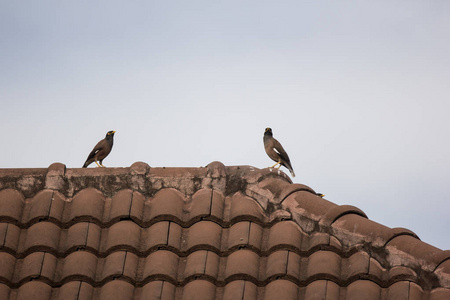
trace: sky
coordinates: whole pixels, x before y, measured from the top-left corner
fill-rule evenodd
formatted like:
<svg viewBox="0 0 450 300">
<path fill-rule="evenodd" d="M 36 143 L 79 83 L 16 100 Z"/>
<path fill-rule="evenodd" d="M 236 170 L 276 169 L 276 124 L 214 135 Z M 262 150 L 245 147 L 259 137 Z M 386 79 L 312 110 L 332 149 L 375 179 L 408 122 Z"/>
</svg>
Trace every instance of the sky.
<svg viewBox="0 0 450 300">
<path fill-rule="evenodd" d="M 270 127 L 289 155 L 296 174 L 294 182 L 308 185 L 334 203 L 353 205 L 363 210 L 371 220 L 392 227 L 405 227 L 416 233 L 423 241 L 442 249 L 450 249 L 450 118 L 450 1 L 113 1 L 0 1 L 0 127 L 1 133 L 0 168 L 45 168 L 55 162 L 62 162 L 69 168 L 81 167 L 92 148 L 110 130 L 116 130 L 113 151 L 103 162 L 106 167 L 127 167 L 140 160 L 154 167 L 201 167 L 217 160 L 227 165 L 247 165 L 263 168 L 273 165 L 263 149 L 263 129 Z"/>
</svg>

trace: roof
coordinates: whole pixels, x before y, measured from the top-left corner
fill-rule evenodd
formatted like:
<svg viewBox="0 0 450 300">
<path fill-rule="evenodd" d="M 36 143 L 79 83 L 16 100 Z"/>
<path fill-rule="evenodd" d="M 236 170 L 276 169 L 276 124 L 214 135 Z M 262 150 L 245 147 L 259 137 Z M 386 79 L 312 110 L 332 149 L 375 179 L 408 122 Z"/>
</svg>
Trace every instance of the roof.
<svg viewBox="0 0 450 300">
<path fill-rule="evenodd" d="M 284 173 L 247 166 L 225 166 L 218 161 L 201 168 L 152 168 L 145 163 L 138 162 L 127 168 L 66 169 L 65 165 L 58 163 L 42 169 L 0 169 L 0 299 L 18 300 L 89 299 L 184 299 L 218 299 L 328 299 L 416 299 L 431 300 L 450 299 L 450 253 L 424 243 L 412 231 L 402 228 L 389 228 L 368 219 L 363 211 L 353 206 L 335 204 L 320 197 L 308 186 L 293 183 Z"/>
</svg>

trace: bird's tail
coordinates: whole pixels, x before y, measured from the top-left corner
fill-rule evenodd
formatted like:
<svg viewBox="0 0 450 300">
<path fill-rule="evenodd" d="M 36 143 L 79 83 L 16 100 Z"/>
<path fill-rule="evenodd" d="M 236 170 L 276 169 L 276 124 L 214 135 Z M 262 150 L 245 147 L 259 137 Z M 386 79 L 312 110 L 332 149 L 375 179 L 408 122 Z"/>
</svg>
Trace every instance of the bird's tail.
<svg viewBox="0 0 450 300">
<path fill-rule="evenodd" d="M 290 172 L 293 178 L 294 176 L 295 178 L 295 174 L 293 169 L 291 165 L 290 164 L 286 164 L 286 167 Z"/>
<path fill-rule="evenodd" d="M 83 168 L 87 168 L 87 164 L 86 161 L 82 167 Z"/>
</svg>

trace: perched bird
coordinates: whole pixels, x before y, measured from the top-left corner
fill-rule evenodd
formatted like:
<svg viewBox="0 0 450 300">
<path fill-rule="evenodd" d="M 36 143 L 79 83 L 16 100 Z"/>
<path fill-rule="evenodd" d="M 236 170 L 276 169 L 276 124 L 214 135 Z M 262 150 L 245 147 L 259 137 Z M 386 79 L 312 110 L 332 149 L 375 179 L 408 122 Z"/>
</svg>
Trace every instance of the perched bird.
<svg viewBox="0 0 450 300">
<path fill-rule="evenodd" d="M 316 193 L 316 195 L 322 198 L 326 195 L 320 193 Z"/>
<path fill-rule="evenodd" d="M 273 136 L 271 128 L 266 128 L 265 131 L 263 140 L 266 153 L 271 159 L 278 162 L 270 168 L 274 168 L 278 164 L 278 170 L 282 164 L 285 167 L 289 170 L 293 177 L 295 177 L 295 174 L 291 165 L 288 155 L 285 151 L 281 145 Z"/>
<path fill-rule="evenodd" d="M 96 163 L 98 167 L 104 167 L 102 163 L 103 159 L 104 159 L 108 156 L 112 149 L 113 145 L 113 139 L 115 131 L 110 131 L 106 134 L 105 138 L 98 142 L 97 144 L 91 152 L 83 166 L 83 168 L 85 168 L 93 162 L 95 162 Z"/>
</svg>

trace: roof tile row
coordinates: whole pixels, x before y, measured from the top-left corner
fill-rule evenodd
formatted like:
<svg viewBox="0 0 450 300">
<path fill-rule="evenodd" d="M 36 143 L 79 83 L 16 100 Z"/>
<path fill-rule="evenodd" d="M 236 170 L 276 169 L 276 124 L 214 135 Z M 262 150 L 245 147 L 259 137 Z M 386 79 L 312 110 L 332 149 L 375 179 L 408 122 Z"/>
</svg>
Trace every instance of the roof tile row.
<svg viewBox="0 0 450 300">
<path fill-rule="evenodd" d="M 169 250 L 159 250 L 151 253 L 145 257 L 140 257 L 134 253 L 124 250 L 118 250 L 101 259 L 93 253 L 88 251 L 75 251 L 63 258 L 58 258 L 49 252 L 34 252 L 21 259 L 17 259 L 9 253 L 0 253 L 0 260 L 2 267 L 0 271 L 0 279 L 12 286 L 20 286 L 23 282 L 36 277 L 42 277 L 57 285 L 68 280 L 73 277 L 83 278 L 95 285 L 100 284 L 109 278 L 124 276 L 138 285 L 156 276 L 163 277 L 176 285 L 190 280 L 192 276 L 206 275 L 212 282 L 227 282 L 237 277 L 245 278 L 257 284 L 262 285 L 281 276 L 286 277 L 301 286 L 317 277 L 323 276 L 334 281 L 345 285 L 362 277 L 370 279 L 379 285 L 385 287 L 401 279 L 416 281 L 417 274 L 412 270 L 402 266 L 394 267 L 388 270 L 384 269 L 380 263 L 363 252 L 357 252 L 345 260 L 333 251 L 318 251 L 313 253 L 308 257 L 304 257 L 290 250 L 278 250 L 263 258 L 251 250 L 243 249 L 231 253 L 225 257 L 208 250 L 198 250 L 186 256 L 180 256 Z"/>
<path fill-rule="evenodd" d="M 314 281 L 302 288 L 287 280 L 281 280 L 273 281 L 263 288 L 257 286 L 250 282 L 242 280 L 233 281 L 224 286 L 219 288 L 209 281 L 199 279 L 188 283 L 182 287 L 178 287 L 166 281 L 153 281 L 140 288 L 134 288 L 132 284 L 122 280 L 115 280 L 107 283 L 101 287 L 94 287 L 84 281 L 71 281 L 57 288 L 53 288 L 45 283 L 38 281 L 31 281 L 23 285 L 17 290 L 12 290 L 5 285 L 0 283 L 0 299 L 6 299 L 27 300 L 31 299 L 38 300 L 48 300 L 52 299 L 65 300 L 89 300 L 93 298 L 103 300 L 121 300 L 125 299 L 142 300 L 168 300 L 172 299 L 193 300 L 207 300 L 214 299 L 233 300 L 238 299 L 251 300 L 262 299 L 266 300 L 277 299 L 295 300 L 302 299 L 321 299 L 332 300 L 336 299 L 359 300 L 363 299 L 372 300 L 384 299 L 389 300 L 420 300 L 424 299 L 422 289 L 414 283 L 406 281 L 398 282 L 386 289 L 381 288 L 371 281 L 365 280 L 357 281 L 344 288 L 329 280 L 320 280 Z M 436 289 L 425 299 L 434 300 L 443 300 L 448 299 L 448 293 L 443 289 Z"/>
</svg>

